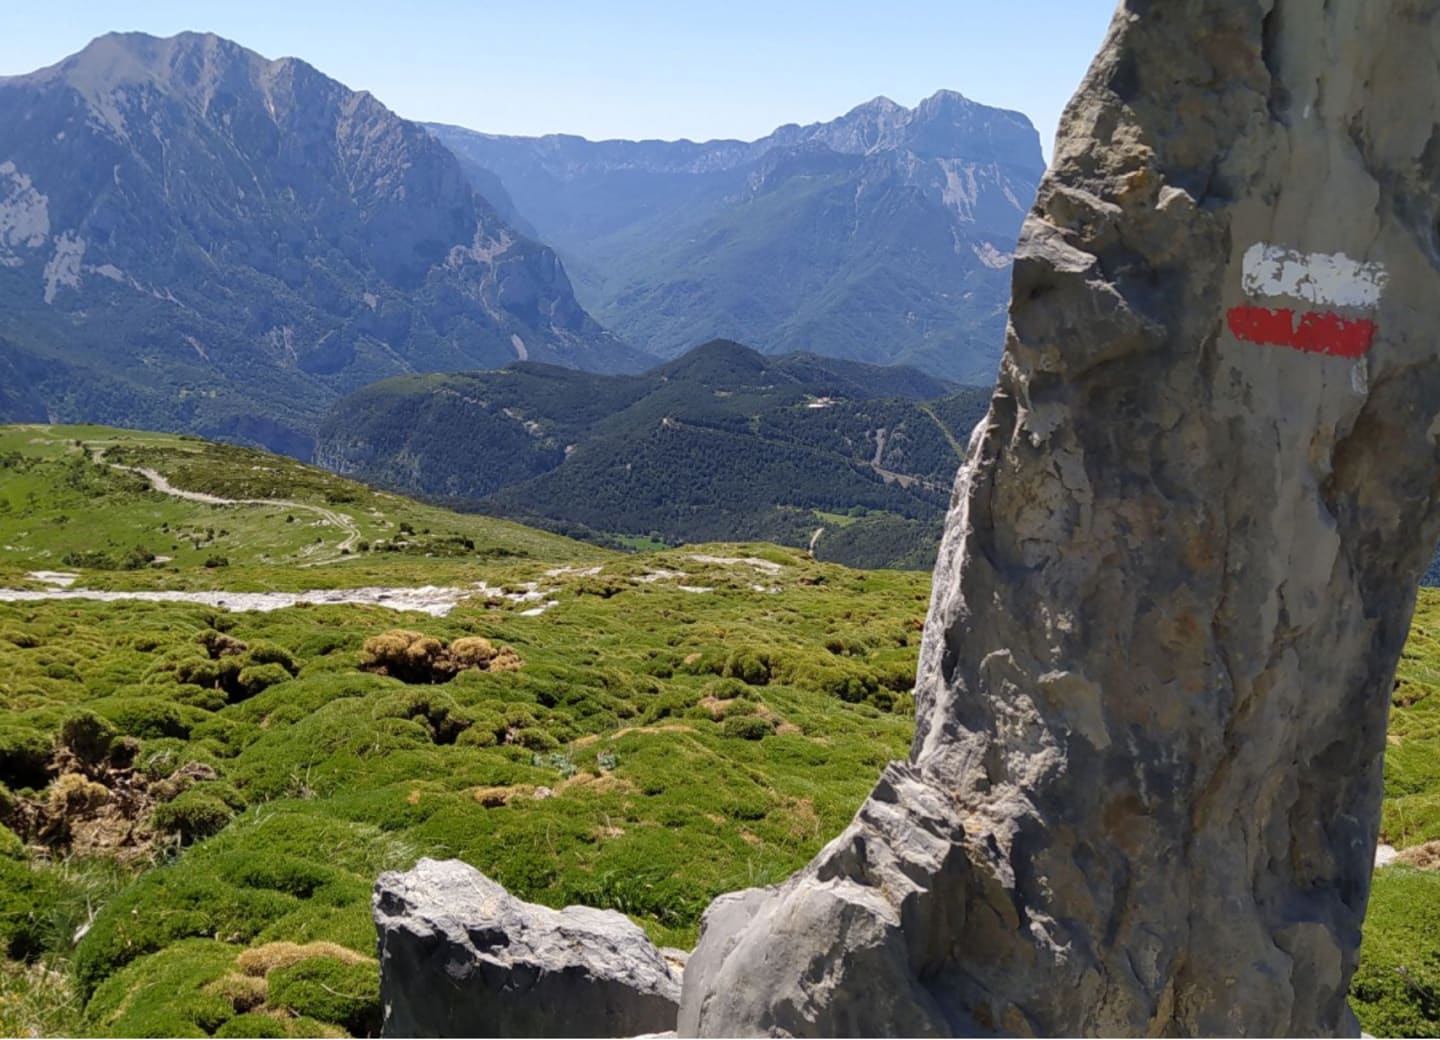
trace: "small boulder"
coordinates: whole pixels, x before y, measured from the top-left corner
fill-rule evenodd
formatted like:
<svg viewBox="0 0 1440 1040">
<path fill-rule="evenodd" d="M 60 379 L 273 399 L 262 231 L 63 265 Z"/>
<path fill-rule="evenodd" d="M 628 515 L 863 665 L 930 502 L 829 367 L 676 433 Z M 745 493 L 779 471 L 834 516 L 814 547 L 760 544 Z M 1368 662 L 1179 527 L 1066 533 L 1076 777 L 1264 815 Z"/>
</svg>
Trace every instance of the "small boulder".
<svg viewBox="0 0 1440 1040">
<path fill-rule="evenodd" d="M 381 874 L 372 900 L 378 934 L 385 1036 L 599 1037 L 662 1033 L 675 1028 L 680 992 L 680 972 L 635 924 L 617 912 L 574 906 L 559 911 L 521 901 L 465 862 L 422 859 L 411 871 Z"/>
</svg>

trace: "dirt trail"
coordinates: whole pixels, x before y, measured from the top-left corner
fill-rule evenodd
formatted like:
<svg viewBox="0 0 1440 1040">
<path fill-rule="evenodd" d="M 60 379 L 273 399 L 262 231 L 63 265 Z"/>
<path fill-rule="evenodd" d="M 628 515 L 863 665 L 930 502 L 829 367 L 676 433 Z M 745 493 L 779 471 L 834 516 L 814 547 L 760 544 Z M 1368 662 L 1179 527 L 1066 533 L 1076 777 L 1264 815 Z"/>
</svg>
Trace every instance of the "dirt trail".
<svg viewBox="0 0 1440 1040">
<path fill-rule="evenodd" d="M 149 467 L 135 467 L 114 463 L 107 463 L 111 468 L 143 476 L 158 492 L 182 499 L 212 505 L 255 505 L 310 512 L 319 516 L 323 522 L 339 529 L 345 536 L 336 548 L 341 555 L 353 552 L 362 534 L 351 516 L 315 504 L 291 500 L 251 498 L 233 499 L 201 492 L 189 491 L 175 487 L 164 475 Z M 103 449 L 92 452 L 96 462 L 105 462 Z"/>
<path fill-rule="evenodd" d="M 136 601 L 158 603 L 188 603 L 235 611 L 270 611 L 304 604 L 327 605 L 373 605 L 400 611 L 416 611 L 442 618 L 464 600 L 481 596 L 502 596 L 516 598 L 481 582 L 463 587 L 365 587 L 345 589 L 319 589 L 296 592 L 234 592 L 218 590 L 179 591 L 165 590 L 112 591 L 81 588 L 54 588 L 39 590 L 0 588 L 0 602 L 37 602 L 59 600 L 86 600 L 108 602 Z"/>
<path fill-rule="evenodd" d="M 936 414 L 931 406 L 925 403 L 920 403 L 916 406 L 931 418 L 949 443 L 958 459 L 962 462 L 967 458 L 967 450 L 957 439 L 952 432 L 941 420 Z"/>
</svg>

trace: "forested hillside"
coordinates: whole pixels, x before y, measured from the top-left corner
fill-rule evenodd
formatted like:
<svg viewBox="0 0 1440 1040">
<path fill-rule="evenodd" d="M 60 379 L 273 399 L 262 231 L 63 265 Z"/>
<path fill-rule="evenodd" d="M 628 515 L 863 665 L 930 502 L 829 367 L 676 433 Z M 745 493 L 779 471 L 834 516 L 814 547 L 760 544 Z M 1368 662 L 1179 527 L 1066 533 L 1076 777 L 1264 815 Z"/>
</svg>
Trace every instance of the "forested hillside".
<svg viewBox="0 0 1440 1040">
<path fill-rule="evenodd" d="M 989 391 L 954 386 L 914 371 L 797 355 L 768 358 L 737 344 L 716 340 L 642 376 L 603 377 L 529 363 L 499 371 L 391 379 L 367 388 L 338 403 L 321 426 L 318 459 L 326 467 L 392 488 L 531 522 L 570 534 L 668 543 L 743 538 L 814 547 L 818 556 L 855 565 L 929 567 L 938 541 L 938 527 L 967 436 L 988 403 Z"/>
</svg>

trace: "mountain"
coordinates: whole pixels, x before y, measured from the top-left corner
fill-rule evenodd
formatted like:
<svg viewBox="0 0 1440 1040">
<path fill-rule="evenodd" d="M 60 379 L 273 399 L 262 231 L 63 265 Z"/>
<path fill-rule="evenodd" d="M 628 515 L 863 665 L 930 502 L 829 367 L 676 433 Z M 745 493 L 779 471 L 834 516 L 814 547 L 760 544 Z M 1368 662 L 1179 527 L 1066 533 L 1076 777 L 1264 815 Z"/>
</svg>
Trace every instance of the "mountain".
<svg viewBox="0 0 1440 1040">
<path fill-rule="evenodd" d="M 1037 133 L 1025 115 L 980 105 L 952 91 L 940 91 L 911 110 L 880 97 L 828 123 L 784 126 L 759 141 L 590 141 L 575 136 L 506 137 L 432 123 L 428 128 L 462 159 L 481 191 L 498 179 L 518 214 L 564 257 L 581 300 L 600 321 L 630 343 L 667 358 L 716 335 L 753 344 L 768 354 L 803 350 L 868 362 L 911 364 L 941 377 L 978 385 L 992 382 L 1003 339 L 1011 251 L 1044 167 Z"/>
<path fill-rule="evenodd" d="M 959 387 L 919 372 L 799 354 L 769 357 L 730 341 L 712 341 L 641 376 L 603 376 L 531 363 L 516 363 L 500 371 L 394 377 L 339 400 L 320 425 L 316 456 L 321 465 L 359 479 L 573 534 L 671 542 L 763 539 L 794 545 L 810 545 L 818 527 L 817 556 L 855 565 L 928 567 L 933 561 L 939 527 L 964 441 L 988 404 L 989 390 Z"/>
<path fill-rule="evenodd" d="M 0 369 L 8 379 L 0 400 L 0 419 L 75 418 L 203 433 L 308 455 L 317 417 L 332 399 L 389 374 L 499 365 L 519 357 L 610 371 L 640 368 L 640 356 L 602 329 L 576 301 L 556 253 L 515 230 L 472 186 L 457 159 L 416 124 L 398 118 L 368 93 L 355 93 L 296 58 L 271 61 L 217 36 L 188 33 L 166 39 L 133 33 L 104 36 L 55 66 L 0 81 Z"/>
</svg>

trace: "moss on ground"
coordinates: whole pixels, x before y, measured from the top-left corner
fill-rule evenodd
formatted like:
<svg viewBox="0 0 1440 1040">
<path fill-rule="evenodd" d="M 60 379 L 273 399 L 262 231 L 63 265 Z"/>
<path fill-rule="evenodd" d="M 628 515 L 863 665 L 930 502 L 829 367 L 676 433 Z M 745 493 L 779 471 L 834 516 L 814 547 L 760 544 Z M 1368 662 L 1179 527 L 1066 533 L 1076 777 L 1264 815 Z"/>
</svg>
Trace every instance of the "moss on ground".
<svg viewBox="0 0 1440 1040">
<path fill-rule="evenodd" d="M 372 1031 L 377 1010 L 369 897 L 376 874 L 428 857 L 463 857 L 525 898 L 556 906 L 580 901 L 628 912 L 661 944 L 693 944 L 701 911 L 718 892 L 785 877 L 846 823 L 885 761 L 904 755 L 912 728 L 909 689 L 929 584 L 923 574 L 853 572 L 766 545 L 716 546 L 627 558 L 539 535 L 565 550 L 554 556 L 386 561 L 388 580 L 451 585 L 455 574 L 539 599 L 476 598 L 440 619 L 368 606 L 303 606 L 267 613 L 234 613 L 180 604 L 49 602 L 0 605 L 0 819 L 11 838 L 0 847 L 0 925 L 12 965 L 46 965 L 68 984 L 69 1009 L 37 1012 L 52 1028 L 115 1035 L 308 1035 Z M 376 674 L 373 640 L 402 629 L 449 649 L 445 673 Z M 176 571 L 85 573 L 85 583 L 206 582 L 211 588 L 246 572 L 246 548 L 232 544 L 224 582 L 195 562 Z M 64 865 L 104 851 L 129 865 L 77 916 Z M 354 564 L 325 568 L 267 565 L 264 581 L 282 589 L 325 584 Z M 256 974 L 244 958 L 279 944 L 329 950 Z M 49 432 L 35 435 L 56 466 L 89 466 Z M 38 984 L 19 1003 L 41 1009 Z"/>
<path fill-rule="evenodd" d="M 887 760 L 904 756 L 912 728 L 910 687 L 929 587 L 925 574 L 850 571 L 768 545 L 720 546 L 621 557 L 536 533 L 526 534 L 383 497 L 371 503 L 394 528 L 486 531 L 514 555 L 365 558 L 309 568 L 288 531 L 254 536 L 229 523 L 228 569 L 204 568 L 204 549 L 156 570 L 85 572 L 84 582 L 148 587 L 301 588 L 337 584 L 478 582 L 541 599 L 475 598 L 442 619 L 373 607 L 305 606 L 264 614 L 170 604 L 59 602 L 0 604 L 0 1032 L 11 1034 L 309 1036 L 372 1032 L 379 1011 L 369 895 L 376 875 L 426 856 L 464 858 L 523 897 L 556 906 L 580 902 L 626 911 L 662 944 L 692 944 L 702 910 L 718 892 L 781 880 L 844 826 Z M 90 471 L 72 441 L 102 441 L 160 469 L 233 493 L 210 450 L 185 441 L 196 457 L 165 463 L 176 438 L 34 427 L 0 433 L 0 453 L 23 459 L 0 471 L 0 569 L 0 583 L 55 564 L 59 535 L 17 537 L 57 510 L 71 517 L 55 531 L 95 524 L 91 544 L 123 546 L 166 509 L 198 509 Z M 1374 1034 L 1432 1034 L 1440 1029 L 1440 875 L 1396 866 L 1378 871 L 1353 998 L 1361 1023 Z M 1382 838 L 1404 849 L 1440 835 L 1440 593 L 1423 590 L 1394 695 Z M 403 629 L 446 648 L 456 668 L 397 676 L 364 671 L 366 641 Z M 63 471 L 66 466 L 97 482 L 90 505 L 76 488 L 45 491 Z M 294 493 L 330 503 L 350 491 L 317 478 Z M 500 647 L 512 648 L 517 668 L 486 668 Z M 291 528 L 283 516 L 256 517 L 254 531 Z"/>
</svg>

